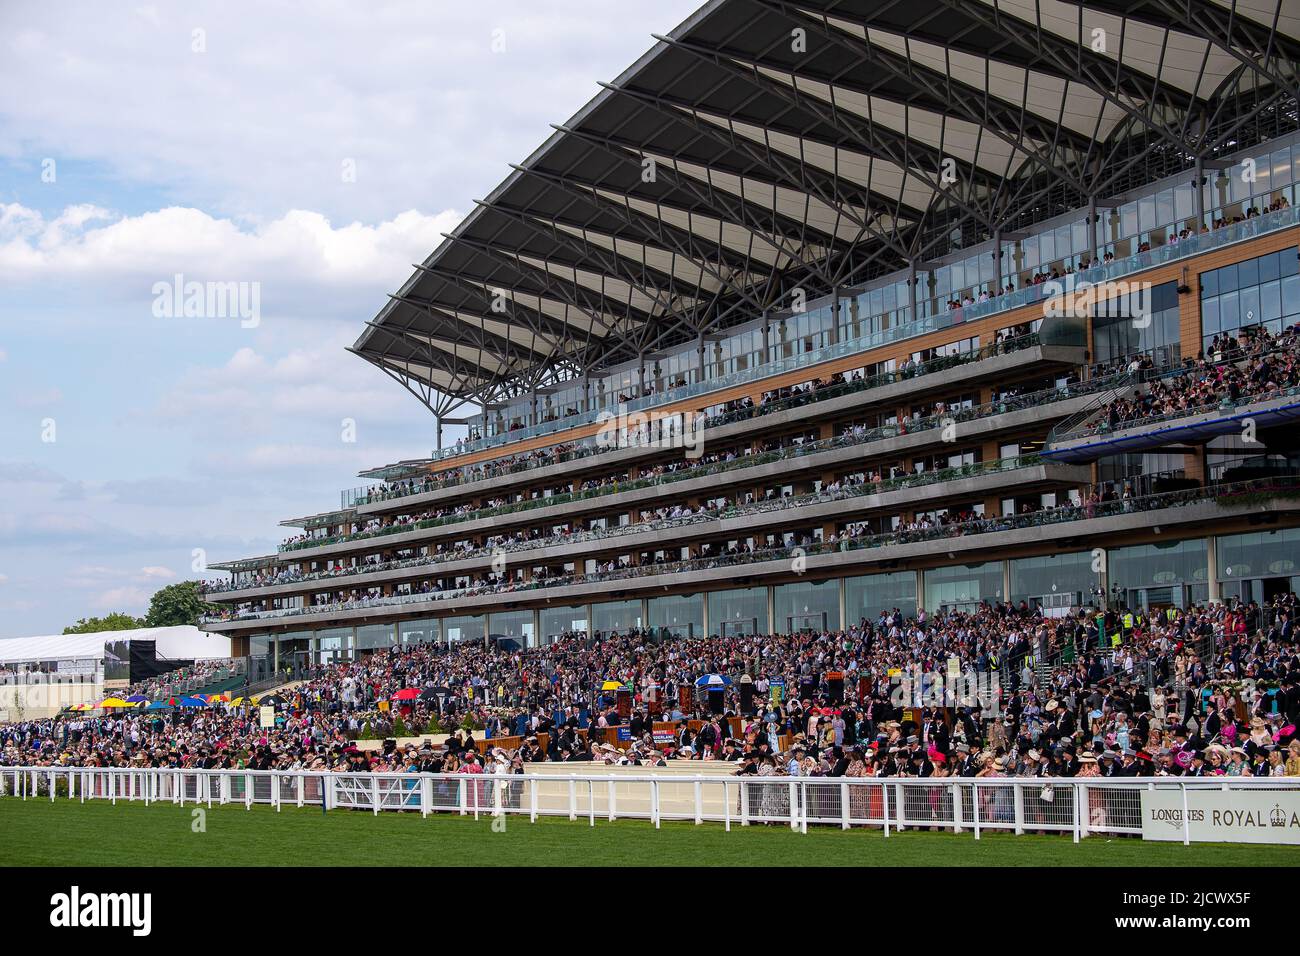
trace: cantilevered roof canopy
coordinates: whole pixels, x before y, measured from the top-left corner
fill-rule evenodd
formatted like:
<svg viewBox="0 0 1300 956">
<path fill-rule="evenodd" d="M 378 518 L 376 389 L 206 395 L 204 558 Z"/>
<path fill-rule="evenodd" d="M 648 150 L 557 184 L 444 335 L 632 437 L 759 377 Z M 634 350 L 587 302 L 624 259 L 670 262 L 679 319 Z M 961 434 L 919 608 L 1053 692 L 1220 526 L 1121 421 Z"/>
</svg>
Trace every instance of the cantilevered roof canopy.
<svg viewBox="0 0 1300 956">
<path fill-rule="evenodd" d="M 603 90 L 520 165 L 427 258 L 362 333 L 352 350 L 386 371 L 442 416 L 464 401 L 493 402 L 689 342 L 788 305 L 795 286 L 811 298 L 923 262 L 1169 175 L 1296 128 L 1300 4 L 1284 0 L 839 0 L 711 0 Z"/>
</svg>

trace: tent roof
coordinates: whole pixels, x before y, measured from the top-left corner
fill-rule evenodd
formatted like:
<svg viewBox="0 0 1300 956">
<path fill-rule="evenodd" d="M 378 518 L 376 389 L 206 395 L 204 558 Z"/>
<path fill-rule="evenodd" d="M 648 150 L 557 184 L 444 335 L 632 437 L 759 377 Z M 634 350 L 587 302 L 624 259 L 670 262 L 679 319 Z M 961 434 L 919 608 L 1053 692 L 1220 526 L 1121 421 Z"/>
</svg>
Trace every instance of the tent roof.
<svg viewBox="0 0 1300 956">
<path fill-rule="evenodd" d="M 1300 15 L 1274 0 L 1221 0 L 1195 5 L 1168 0 L 710 0 L 597 95 L 512 172 L 430 255 L 370 323 L 351 349 L 398 380 L 439 416 L 466 402 L 494 402 L 698 340 L 782 307 L 797 286 L 811 299 L 985 242 L 997 230 L 1014 230 L 1161 178 L 1294 126 Z"/>
<path fill-rule="evenodd" d="M 51 635 L 0 639 L 0 664 L 42 660 L 81 659 L 103 658 L 105 643 L 111 641 L 157 641 L 156 652 L 160 658 L 177 660 L 230 657 L 230 637 L 204 632 L 193 625 L 98 632 L 87 634 Z"/>
</svg>

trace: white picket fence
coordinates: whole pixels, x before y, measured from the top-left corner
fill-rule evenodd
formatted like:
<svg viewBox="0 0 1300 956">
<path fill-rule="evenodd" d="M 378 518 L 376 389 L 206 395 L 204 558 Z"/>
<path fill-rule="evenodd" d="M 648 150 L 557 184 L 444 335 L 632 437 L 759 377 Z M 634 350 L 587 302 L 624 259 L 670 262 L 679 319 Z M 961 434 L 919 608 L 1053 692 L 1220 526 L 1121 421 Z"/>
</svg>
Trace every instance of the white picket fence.
<svg viewBox="0 0 1300 956">
<path fill-rule="evenodd" d="M 777 823 L 805 833 L 809 825 L 882 828 L 885 835 L 905 829 L 937 829 L 972 833 L 977 840 L 984 831 L 1070 834 L 1075 842 L 1094 834 L 1141 835 L 1141 790 L 1290 791 L 1300 789 L 1300 778 L 813 778 L 623 774 L 454 775 L 242 770 L 46 768 L 0 767 L 0 796 L 33 799 L 219 805 L 317 807 L 323 810 L 388 811 L 485 815 L 561 816 L 573 820 L 643 819 L 658 827 L 663 820 L 721 823 L 726 827 Z"/>
</svg>

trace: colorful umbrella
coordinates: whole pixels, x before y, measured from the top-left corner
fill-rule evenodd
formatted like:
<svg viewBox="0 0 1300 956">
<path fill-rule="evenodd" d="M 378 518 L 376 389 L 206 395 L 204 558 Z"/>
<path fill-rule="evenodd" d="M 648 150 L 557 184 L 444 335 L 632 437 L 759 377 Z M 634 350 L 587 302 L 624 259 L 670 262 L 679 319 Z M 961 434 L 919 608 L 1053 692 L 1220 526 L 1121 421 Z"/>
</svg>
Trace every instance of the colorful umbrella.
<svg viewBox="0 0 1300 956">
<path fill-rule="evenodd" d="M 275 706 L 285 703 L 284 698 L 278 694 L 271 694 L 256 699 L 257 704 L 264 706 Z"/>
<path fill-rule="evenodd" d="M 615 691 L 624 687 L 624 683 L 610 679 L 606 679 L 602 684 L 600 688 L 603 691 Z"/>
<path fill-rule="evenodd" d="M 125 698 L 126 702 L 135 704 L 148 702 L 148 698 L 143 695 L 136 694 Z"/>
<path fill-rule="evenodd" d="M 415 688 L 406 688 L 395 693 L 392 699 L 401 701 L 417 699 L 421 692 Z"/>
<path fill-rule="evenodd" d="M 185 707 L 200 707 L 207 706 L 207 701 L 200 697 L 182 697 L 177 700 L 175 705 Z"/>
<path fill-rule="evenodd" d="M 126 701 L 116 697 L 108 697 L 98 703 L 96 706 L 107 709 L 122 708 L 130 706 Z"/>
<path fill-rule="evenodd" d="M 174 705 L 169 703 L 161 701 L 156 701 L 147 705 L 146 710 L 153 711 L 169 709 Z"/>
<path fill-rule="evenodd" d="M 698 678 L 695 682 L 695 686 L 702 690 L 723 690 L 732 684 L 732 680 L 724 675 L 714 674 L 709 674 Z"/>
</svg>

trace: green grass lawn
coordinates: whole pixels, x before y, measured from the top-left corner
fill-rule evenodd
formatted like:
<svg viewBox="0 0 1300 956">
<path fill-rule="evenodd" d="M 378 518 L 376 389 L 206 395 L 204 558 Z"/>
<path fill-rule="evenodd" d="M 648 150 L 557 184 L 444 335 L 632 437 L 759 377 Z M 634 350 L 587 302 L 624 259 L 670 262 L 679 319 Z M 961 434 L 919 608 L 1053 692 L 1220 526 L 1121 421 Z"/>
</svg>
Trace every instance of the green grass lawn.
<svg viewBox="0 0 1300 956">
<path fill-rule="evenodd" d="M 218 807 L 206 811 L 206 832 L 194 832 L 191 806 L 0 800 L 0 857 L 6 865 L 429 865 L 433 866 L 534 865 L 546 866 L 771 865 L 934 866 L 938 865 L 1055 866 L 1293 866 L 1300 862 L 1300 851 L 1290 847 L 1145 843 L 1137 839 L 1088 838 L 1075 846 L 1069 837 L 995 834 L 976 841 L 970 833 L 906 832 L 885 838 L 879 830 L 810 828 L 806 836 L 778 826 L 734 827 L 729 833 L 719 824 L 665 823 L 658 832 L 646 821 L 597 822 L 593 829 L 586 820 L 507 818 L 504 832 L 493 832 L 490 818 L 410 814 L 290 809 Z"/>
</svg>

